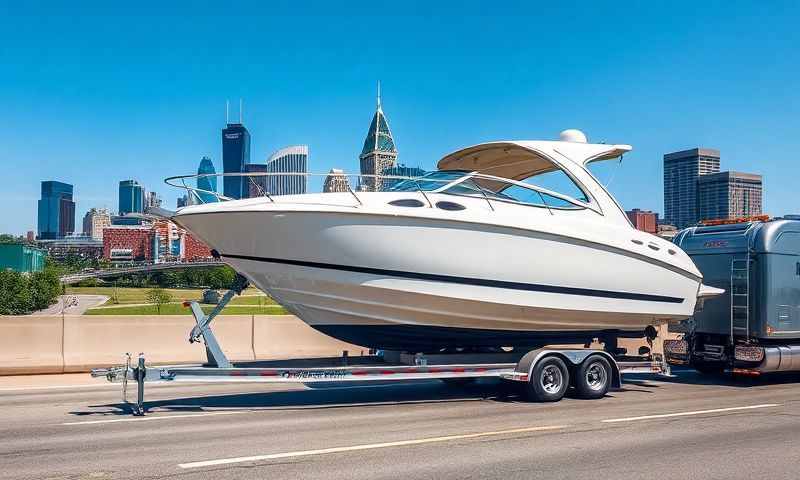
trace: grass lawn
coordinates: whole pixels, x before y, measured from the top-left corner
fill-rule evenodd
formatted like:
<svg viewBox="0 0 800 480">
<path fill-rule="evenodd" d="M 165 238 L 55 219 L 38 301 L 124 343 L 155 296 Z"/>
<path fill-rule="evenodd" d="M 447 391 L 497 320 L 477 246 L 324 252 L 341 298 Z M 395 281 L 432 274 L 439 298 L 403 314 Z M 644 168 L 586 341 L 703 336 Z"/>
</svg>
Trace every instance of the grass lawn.
<svg viewBox="0 0 800 480">
<path fill-rule="evenodd" d="M 159 315 L 156 306 L 152 305 L 131 305 L 127 306 L 122 305 L 118 306 L 105 308 L 94 308 L 86 311 L 85 315 Z M 289 313 L 283 307 L 276 305 L 263 306 L 251 305 L 229 305 L 223 310 L 222 315 L 285 315 Z M 160 306 L 160 315 L 191 315 L 191 310 L 187 307 L 183 307 L 182 303 L 171 303 Z M 214 307 L 214 305 L 201 304 L 201 308 L 205 313 L 209 313 Z"/>
<path fill-rule="evenodd" d="M 123 305 L 128 304 L 143 304 L 148 303 L 146 296 L 147 288 L 137 288 L 91 287 L 71 287 L 69 285 L 66 289 L 67 294 L 103 295 L 113 297 L 115 290 L 118 300 L 118 304 L 114 304 L 110 298 L 103 306 Z M 238 296 L 233 299 L 230 305 L 250 305 L 254 306 L 265 305 L 275 305 L 275 302 L 269 297 L 262 294 L 258 289 L 251 287 L 242 292 L 244 296 Z M 174 302 L 181 302 L 187 300 L 200 300 L 202 297 L 202 289 L 166 289 L 171 295 Z"/>
</svg>

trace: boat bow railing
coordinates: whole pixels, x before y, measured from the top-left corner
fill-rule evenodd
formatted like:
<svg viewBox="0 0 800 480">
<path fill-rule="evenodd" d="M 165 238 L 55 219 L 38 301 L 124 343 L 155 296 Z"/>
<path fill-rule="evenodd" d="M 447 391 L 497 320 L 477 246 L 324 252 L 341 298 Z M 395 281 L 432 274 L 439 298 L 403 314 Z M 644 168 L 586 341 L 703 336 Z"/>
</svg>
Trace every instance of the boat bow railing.
<svg viewBox="0 0 800 480">
<path fill-rule="evenodd" d="M 195 174 L 169 177 L 164 180 L 168 185 L 185 190 L 191 204 L 200 204 L 235 200 L 213 190 L 202 189 L 195 185 L 200 184 L 202 179 L 238 177 L 247 178 L 248 198 L 261 197 L 273 202 L 280 201 L 280 191 L 271 191 L 267 186 L 270 178 L 285 182 L 293 177 L 313 178 L 318 177 L 325 177 L 325 191 L 332 192 L 349 193 L 355 202 L 354 206 L 365 205 L 358 194 L 377 191 L 415 192 L 421 195 L 429 207 L 434 207 L 428 194 L 435 193 L 442 193 L 483 198 L 491 210 L 495 210 L 492 201 L 522 204 L 546 208 L 553 215 L 553 210 L 581 208 L 594 209 L 593 205 L 542 187 L 521 181 L 474 172 L 454 171 L 435 171 L 420 177 L 388 175 L 352 174 L 335 172 L 323 173 L 289 172 L 255 172 Z M 522 189 L 522 194 L 515 196 L 509 192 L 515 189 Z M 538 201 L 522 198 L 525 194 L 538 199 Z M 353 184 L 358 185 L 356 189 L 351 188 Z"/>
</svg>

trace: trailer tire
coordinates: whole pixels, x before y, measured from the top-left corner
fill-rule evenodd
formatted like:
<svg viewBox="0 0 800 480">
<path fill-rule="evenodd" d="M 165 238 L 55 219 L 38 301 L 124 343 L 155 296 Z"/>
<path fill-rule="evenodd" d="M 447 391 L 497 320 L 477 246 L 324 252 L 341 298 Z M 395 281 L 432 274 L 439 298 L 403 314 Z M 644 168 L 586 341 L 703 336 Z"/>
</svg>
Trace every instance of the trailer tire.
<svg viewBox="0 0 800 480">
<path fill-rule="evenodd" d="M 565 394 L 569 386 L 569 371 L 564 361 L 555 356 L 549 356 L 542 359 L 535 364 L 531 376 L 525 386 L 525 393 L 527 398 L 533 401 L 542 402 L 553 402 L 561 400 Z"/>
<path fill-rule="evenodd" d="M 586 399 L 595 399 L 604 397 L 609 389 L 613 373 L 612 367 L 607 359 L 599 355 L 591 355 L 584 360 L 578 368 L 575 380 L 575 386 L 579 396 Z"/>
</svg>

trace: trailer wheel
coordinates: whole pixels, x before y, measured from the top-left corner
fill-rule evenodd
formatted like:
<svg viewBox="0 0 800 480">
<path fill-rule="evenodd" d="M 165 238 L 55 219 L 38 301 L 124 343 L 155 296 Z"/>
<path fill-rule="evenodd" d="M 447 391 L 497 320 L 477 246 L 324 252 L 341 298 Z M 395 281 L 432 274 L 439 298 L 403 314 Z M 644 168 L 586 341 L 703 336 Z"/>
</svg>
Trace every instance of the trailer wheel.
<svg viewBox="0 0 800 480">
<path fill-rule="evenodd" d="M 569 386 L 569 371 L 564 362 L 559 358 L 552 355 L 541 360 L 534 366 L 531 377 L 525 387 L 526 396 L 533 401 L 546 402 L 552 402 L 559 401 L 565 394 Z"/>
<path fill-rule="evenodd" d="M 583 361 L 578 369 L 575 381 L 575 387 L 580 397 L 590 399 L 602 398 L 608 391 L 613 373 L 610 363 L 604 357 L 597 355 L 591 355 Z"/>
</svg>

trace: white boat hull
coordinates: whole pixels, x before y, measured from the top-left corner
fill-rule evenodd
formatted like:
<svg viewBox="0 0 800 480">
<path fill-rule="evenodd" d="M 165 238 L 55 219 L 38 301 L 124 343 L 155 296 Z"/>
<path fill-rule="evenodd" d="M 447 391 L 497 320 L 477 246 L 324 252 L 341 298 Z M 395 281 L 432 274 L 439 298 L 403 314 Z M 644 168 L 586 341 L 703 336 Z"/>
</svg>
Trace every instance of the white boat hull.
<svg viewBox="0 0 800 480">
<path fill-rule="evenodd" d="M 667 264 L 607 245 L 530 230 L 447 219 L 368 213 L 362 210 L 319 211 L 278 208 L 272 210 L 268 209 L 203 213 L 203 209 L 182 211 L 174 219 L 220 253 L 224 260 L 312 327 L 338 338 L 368 347 L 417 351 L 446 347 L 497 346 L 529 346 L 563 342 L 582 342 L 603 335 L 641 336 L 646 326 L 687 319 L 693 312 L 701 279 Z"/>
</svg>

